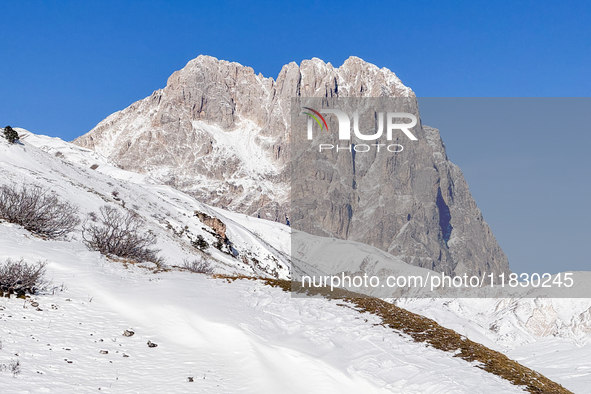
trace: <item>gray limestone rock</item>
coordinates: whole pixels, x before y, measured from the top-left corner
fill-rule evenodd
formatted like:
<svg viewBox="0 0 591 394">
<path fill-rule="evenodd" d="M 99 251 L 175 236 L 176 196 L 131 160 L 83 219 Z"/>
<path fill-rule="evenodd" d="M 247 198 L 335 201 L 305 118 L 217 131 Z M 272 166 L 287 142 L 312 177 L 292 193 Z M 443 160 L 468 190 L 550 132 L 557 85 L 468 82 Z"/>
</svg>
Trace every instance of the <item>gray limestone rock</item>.
<svg viewBox="0 0 591 394">
<path fill-rule="evenodd" d="M 291 98 L 296 97 L 407 97 L 414 101 L 414 93 L 389 70 L 351 56 L 337 69 L 317 58 L 284 65 L 276 80 L 255 74 L 252 68 L 206 56 L 199 56 L 169 78 L 166 87 L 103 120 L 93 130 L 73 141 L 78 145 L 96 150 L 124 169 L 148 174 L 155 179 L 190 193 L 203 202 L 223 208 L 284 223 L 290 220 L 291 175 L 299 170 L 292 165 L 291 132 Z M 363 242 L 385 250 L 411 264 L 451 274 L 473 274 L 509 272 L 508 262 L 472 197 L 460 169 L 448 160 L 443 143 L 436 129 L 420 125 L 418 143 L 408 147 L 402 156 L 366 157 L 353 164 L 301 176 L 313 176 L 316 182 L 305 191 L 317 195 L 318 207 L 302 212 L 295 206 L 294 215 L 304 215 L 299 223 L 312 233 Z M 379 193 L 371 192 L 370 181 L 380 185 Z M 330 219 L 321 212 L 332 212 Z"/>
</svg>

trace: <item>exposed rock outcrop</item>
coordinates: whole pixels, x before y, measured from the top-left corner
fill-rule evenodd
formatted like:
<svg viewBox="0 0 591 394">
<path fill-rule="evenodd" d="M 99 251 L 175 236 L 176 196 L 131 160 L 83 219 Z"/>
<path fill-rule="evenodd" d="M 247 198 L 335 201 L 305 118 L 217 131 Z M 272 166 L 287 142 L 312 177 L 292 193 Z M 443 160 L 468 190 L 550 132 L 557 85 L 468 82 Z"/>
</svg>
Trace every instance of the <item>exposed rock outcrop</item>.
<svg viewBox="0 0 591 394">
<path fill-rule="evenodd" d="M 210 216 L 203 212 L 195 211 L 194 215 L 199 218 L 200 221 L 209 227 L 219 236 L 223 239 L 226 239 L 226 226 L 220 219 Z"/>
</svg>

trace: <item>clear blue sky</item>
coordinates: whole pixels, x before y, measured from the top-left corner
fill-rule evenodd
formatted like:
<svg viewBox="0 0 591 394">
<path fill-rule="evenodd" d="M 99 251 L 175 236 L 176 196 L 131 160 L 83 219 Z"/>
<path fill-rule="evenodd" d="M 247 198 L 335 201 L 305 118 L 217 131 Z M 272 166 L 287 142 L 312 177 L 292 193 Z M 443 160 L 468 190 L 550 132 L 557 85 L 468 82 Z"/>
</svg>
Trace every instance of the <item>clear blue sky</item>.
<svg viewBox="0 0 591 394">
<path fill-rule="evenodd" d="M 0 123 L 70 140 L 86 132 L 111 113 L 123 108 L 165 86 L 168 76 L 201 53 L 247 65 L 266 76 L 276 77 L 283 63 L 318 57 L 337 66 L 352 54 L 382 67 L 390 68 L 421 97 L 591 96 L 591 1 L 330 1 L 288 2 L 280 0 L 251 2 L 197 1 L 0 1 Z M 567 206 L 560 216 L 550 203 L 559 197 L 545 197 L 554 188 L 552 179 L 523 200 L 528 208 L 545 212 L 548 221 L 537 230 L 519 204 L 504 204 L 502 197 L 524 189 L 511 175 L 516 169 L 500 164 L 498 153 L 487 141 L 491 136 L 481 131 L 466 139 L 448 123 L 441 132 L 449 148 L 450 158 L 464 170 L 478 203 L 517 271 L 533 271 L 531 263 L 523 263 L 523 255 L 532 252 L 538 265 L 558 264 L 555 257 L 533 251 L 541 239 L 555 239 L 566 261 L 588 261 L 582 235 L 590 232 L 579 220 L 566 220 L 576 214 L 590 221 L 590 208 Z M 545 166 L 561 166 L 556 171 L 569 171 L 570 182 L 561 178 L 561 193 L 589 193 L 589 166 L 583 159 L 578 168 L 568 168 L 569 149 L 553 151 L 530 170 L 541 176 Z M 589 145 L 589 132 L 576 137 L 534 133 L 535 130 L 521 130 L 523 142 L 533 138 L 567 142 L 573 146 Z M 519 145 L 526 159 L 532 148 L 526 143 Z M 482 181 L 485 176 L 496 177 L 497 182 Z M 482 175 L 482 167 L 495 174 Z M 494 154 L 497 160 L 481 161 Z"/>
</svg>

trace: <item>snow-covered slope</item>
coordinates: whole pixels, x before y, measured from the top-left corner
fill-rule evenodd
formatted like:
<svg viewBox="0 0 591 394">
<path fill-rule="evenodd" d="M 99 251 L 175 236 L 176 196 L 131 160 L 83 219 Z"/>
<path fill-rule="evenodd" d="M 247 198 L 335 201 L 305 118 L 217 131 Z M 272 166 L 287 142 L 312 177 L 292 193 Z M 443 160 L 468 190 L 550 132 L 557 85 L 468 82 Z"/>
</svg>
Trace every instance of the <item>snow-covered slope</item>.
<svg viewBox="0 0 591 394">
<path fill-rule="evenodd" d="M 338 306 L 338 302 L 315 298 L 297 299 L 280 290 L 247 280 L 230 283 L 220 279 L 209 279 L 203 275 L 172 271 L 154 274 L 107 260 L 77 243 L 46 241 L 32 237 L 24 230 L 5 224 L 0 226 L 0 258 L 22 256 L 28 260 L 47 259 L 50 263 L 49 275 L 59 288 L 54 295 L 37 296 L 26 302 L 19 299 L 0 299 L 0 335 L 3 345 L 0 355 L 0 364 L 18 358 L 22 371 L 15 379 L 7 372 L 0 372 L 0 392 L 56 392 L 63 393 L 100 392 L 233 393 L 462 393 L 523 392 L 518 388 L 447 353 L 416 343 L 378 324 L 378 318 Z M 122 334 L 127 329 L 134 331 L 134 336 L 125 338 Z M 148 340 L 159 345 L 155 348 L 147 347 Z M 29 301 L 39 302 L 39 311 Z"/>
<path fill-rule="evenodd" d="M 112 165 L 98 153 L 65 142 L 60 139 L 34 135 L 22 129 L 17 129 L 23 137 L 23 145 L 8 146 L 4 139 L 0 144 L 0 184 L 36 184 L 50 189 L 66 200 L 78 206 L 83 217 L 90 212 L 97 212 L 102 205 L 109 204 L 132 210 L 144 218 L 148 225 L 147 229 L 158 236 L 158 246 L 168 265 L 182 265 L 184 261 L 204 254 L 190 244 L 195 239 L 200 235 L 211 245 L 205 251 L 218 273 L 255 275 L 282 278 L 289 278 L 288 242 L 278 243 L 279 250 L 237 222 L 224 216 L 224 211 L 215 211 L 191 197 L 171 187 L 155 183 L 149 177 L 122 170 Z M 219 250 L 212 246 L 218 241 L 214 230 L 197 217 L 195 213 L 204 213 L 219 220 L 226 226 L 225 235 L 230 243 Z M 288 227 L 278 224 L 270 224 L 273 229 L 270 233 L 283 234 L 284 239 L 289 239 Z M 252 218 L 251 223 L 263 222 L 259 219 Z M 80 235 L 74 235 L 75 240 L 80 240 Z"/>
<path fill-rule="evenodd" d="M 378 317 L 338 305 L 344 303 L 318 298 L 292 298 L 290 294 L 255 281 L 239 280 L 234 282 L 176 270 L 158 271 L 113 261 L 86 249 L 76 234 L 70 240 L 54 241 L 39 239 L 16 225 L 0 222 L 0 262 L 7 258 L 48 261 L 48 277 L 53 280 L 54 290 L 27 300 L 0 298 L 0 365 L 18 361 L 21 372 L 12 377 L 9 371 L 0 370 L 0 393 L 26 393 L 143 392 L 258 393 L 515 393 L 523 390 L 448 353 L 424 346 L 381 325 Z M 25 144 L 9 146 L 0 140 L 0 183 L 34 183 L 49 187 L 66 200 L 78 205 L 82 214 L 96 210 L 105 202 L 133 209 L 147 220 L 148 228 L 159 236 L 158 246 L 167 263 L 172 266 L 202 253 L 190 245 L 190 236 L 212 237 L 211 230 L 192 213 L 196 210 L 222 220 L 235 251 L 232 255 L 211 248 L 209 257 L 218 272 L 288 277 L 289 228 L 275 223 L 213 209 L 169 187 L 155 184 L 148 178 L 118 169 L 96 154 L 56 139 L 32 135 L 20 129 Z M 124 329 L 136 332 L 132 337 L 122 336 Z M 148 348 L 147 341 L 158 344 Z M 96 171 L 88 168 L 97 163 Z"/>
<path fill-rule="evenodd" d="M 591 386 L 591 300 L 587 298 L 572 299 L 568 298 L 523 298 L 517 299 L 505 298 L 493 299 L 397 299 L 396 305 L 433 319 L 442 325 L 452 329 L 474 341 L 481 343 L 488 347 L 504 353 L 509 357 L 530 368 L 534 369 L 576 393 L 588 393 Z"/>
</svg>

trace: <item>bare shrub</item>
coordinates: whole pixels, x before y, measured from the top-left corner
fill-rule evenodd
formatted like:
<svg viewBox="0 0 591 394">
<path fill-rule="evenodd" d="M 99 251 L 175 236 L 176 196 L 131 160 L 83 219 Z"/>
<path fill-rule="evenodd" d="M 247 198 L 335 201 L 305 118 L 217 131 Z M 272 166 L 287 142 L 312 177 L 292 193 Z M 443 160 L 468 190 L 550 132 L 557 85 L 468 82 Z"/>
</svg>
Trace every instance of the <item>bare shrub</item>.
<svg viewBox="0 0 591 394">
<path fill-rule="evenodd" d="M 40 261 L 35 264 L 29 264 L 22 258 L 16 261 L 9 259 L 0 264 L 0 289 L 2 293 L 13 294 L 20 296 L 27 294 L 25 293 L 33 294 L 45 288 L 47 283 L 44 277 L 46 270 L 47 262 Z"/>
<path fill-rule="evenodd" d="M 186 269 L 192 272 L 206 274 L 210 275 L 214 273 L 214 269 L 211 265 L 209 261 L 202 257 L 192 260 L 184 260 L 182 268 Z"/>
<path fill-rule="evenodd" d="M 137 261 L 149 261 L 161 266 L 162 260 L 157 256 L 158 250 L 148 248 L 155 244 L 157 240 L 155 235 L 150 232 L 145 231 L 145 221 L 136 213 L 132 211 L 127 211 L 123 213 L 118 209 L 104 204 L 99 210 L 99 215 L 94 214 L 95 220 L 84 224 L 82 233 L 84 242 L 89 249 L 98 251 L 105 255 L 112 255 Z M 88 215 L 92 221 L 93 214 Z"/>
<path fill-rule="evenodd" d="M 60 201 L 59 197 L 48 190 L 36 185 L 23 185 L 19 187 L 12 185 L 2 185 L 0 189 L 0 219 L 23 226 L 28 231 L 47 238 L 60 238 L 73 231 L 80 223 L 78 216 L 78 208 L 66 202 Z"/>
</svg>

